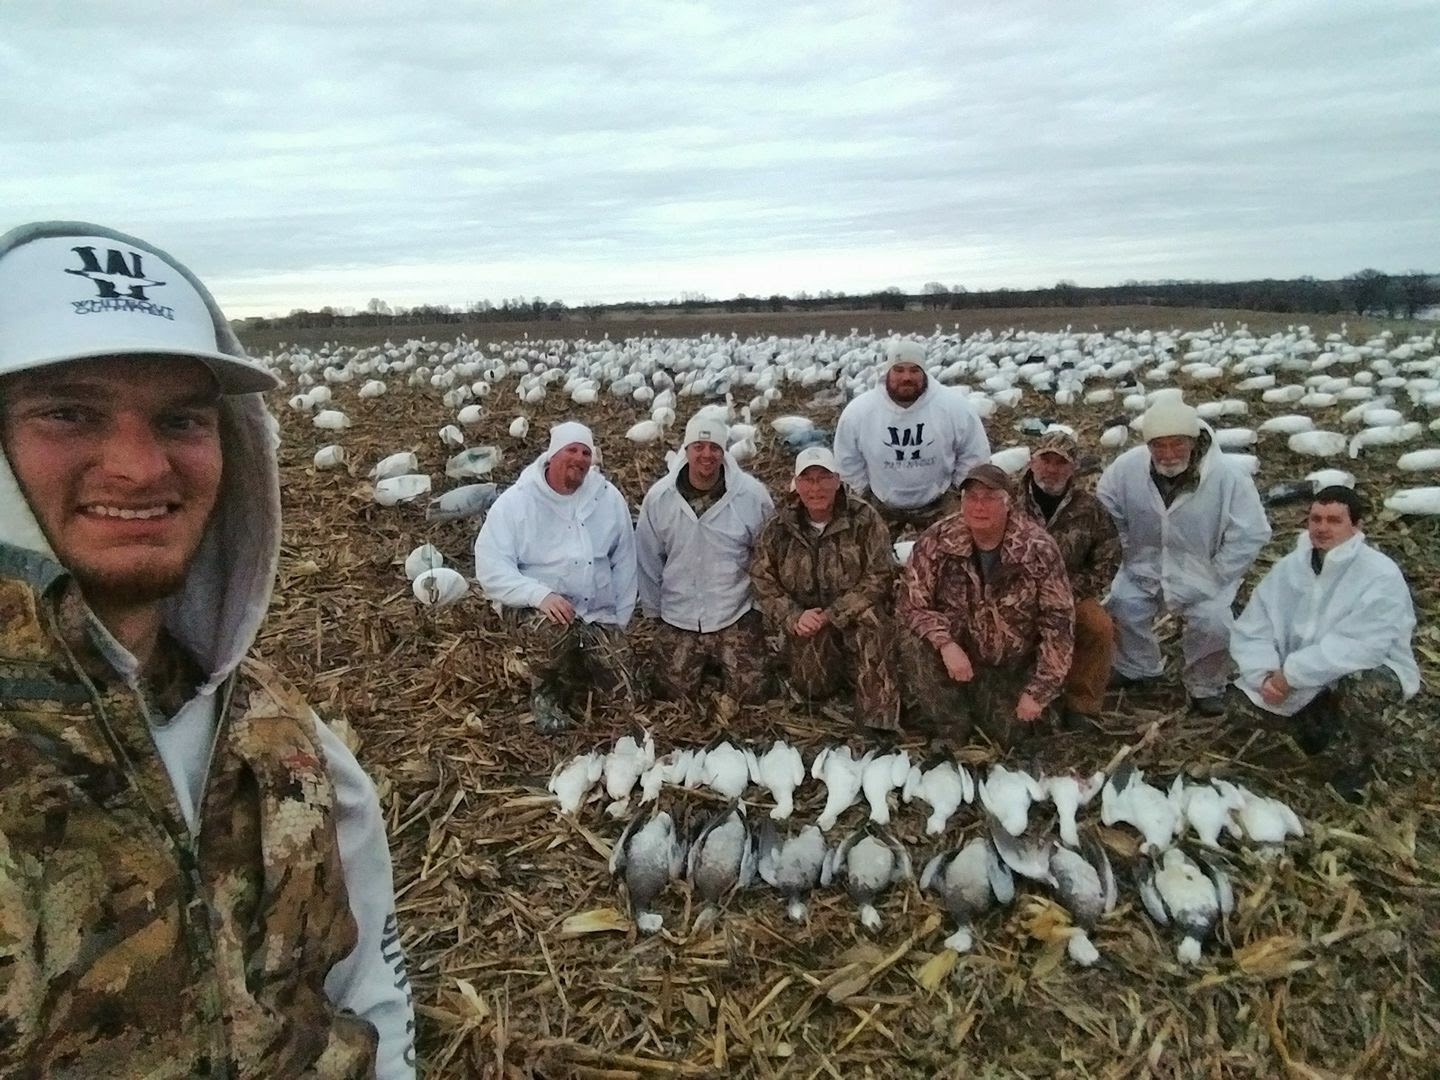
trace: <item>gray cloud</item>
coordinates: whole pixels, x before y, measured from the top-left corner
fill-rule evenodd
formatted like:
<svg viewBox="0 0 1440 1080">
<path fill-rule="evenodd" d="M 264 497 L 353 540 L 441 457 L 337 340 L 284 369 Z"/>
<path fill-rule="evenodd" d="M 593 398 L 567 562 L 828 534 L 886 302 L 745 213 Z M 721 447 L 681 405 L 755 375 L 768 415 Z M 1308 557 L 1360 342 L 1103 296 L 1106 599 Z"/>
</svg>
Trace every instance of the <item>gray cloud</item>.
<svg viewBox="0 0 1440 1080">
<path fill-rule="evenodd" d="M 150 17 L 104 3 L 7 8 L 0 60 L 8 107 L 0 116 L 0 198 L 10 221 L 82 216 L 132 230 L 172 249 L 198 268 L 233 314 L 364 303 L 372 295 L 407 304 L 537 294 L 570 300 L 908 286 L 935 279 L 981 287 L 1169 276 L 1339 275 L 1366 266 L 1439 268 L 1440 9 L 1429 3 L 1318 5 L 1291 0 L 1197 4 L 908 3 L 579 5 L 541 2 L 453 5 L 425 12 L 343 4 L 195 5 Z"/>
</svg>

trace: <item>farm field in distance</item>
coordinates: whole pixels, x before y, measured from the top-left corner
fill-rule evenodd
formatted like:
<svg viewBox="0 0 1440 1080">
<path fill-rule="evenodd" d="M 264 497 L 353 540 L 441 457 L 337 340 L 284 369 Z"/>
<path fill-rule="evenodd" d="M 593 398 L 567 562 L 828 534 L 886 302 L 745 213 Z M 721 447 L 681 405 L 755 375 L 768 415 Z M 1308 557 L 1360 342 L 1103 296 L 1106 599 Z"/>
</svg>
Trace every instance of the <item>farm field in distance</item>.
<svg viewBox="0 0 1440 1080">
<path fill-rule="evenodd" d="M 451 323 L 384 326 L 252 330 L 241 335 L 249 348 L 260 351 L 279 348 L 282 343 L 316 347 L 328 341 L 344 345 L 363 346 L 410 338 L 452 339 L 461 331 L 471 340 L 482 342 L 528 339 L 621 338 L 646 335 L 693 337 L 703 334 L 795 336 L 820 332 L 842 336 L 854 329 L 861 333 L 931 333 L 936 327 L 969 335 L 989 328 L 997 333 L 1005 329 L 1060 331 L 1070 326 L 1075 332 L 1184 328 L 1197 329 L 1219 321 L 1233 327 L 1243 324 L 1259 335 L 1307 324 L 1318 334 L 1338 331 L 1345 324 L 1356 336 L 1390 329 L 1398 335 L 1424 331 L 1428 323 L 1337 315 L 1139 306 L 1108 306 L 1080 308 L 1007 308 L 982 310 L 789 312 L 744 314 L 710 314 L 654 313 L 593 319 L 566 318 L 554 321 Z"/>
<path fill-rule="evenodd" d="M 316 430 L 306 412 L 288 407 L 294 376 L 270 397 L 280 426 L 285 543 L 262 650 L 329 720 L 344 720 L 359 739 L 359 758 L 375 778 L 391 833 L 403 936 L 414 985 L 425 1076 L 1431 1077 L 1440 1058 L 1440 518 L 1402 518 L 1379 509 L 1384 496 L 1400 487 L 1437 483 L 1394 464 L 1407 451 L 1440 445 L 1428 424 L 1439 413 L 1402 405 L 1428 427 L 1413 442 L 1322 462 L 1288 452 L 1284 436 L 1260 436 L 1257 483 L 1261 491 L 1326 464 L 1357 474 L 1357 487 L 1371 497 L 1370 538 L 1405 569 L 1416 603 L 1418 656 L 1426 688 L 1405 710 L 1368 801 L 1355 808 L 1317 785 L 1289 740 L 1188 715 L 1173 671 L 1158 692 L 1110 696 L 1100 731 L 1056 736 L 1038 753 L 1041 770 L 1091 772 L 1127 755 L 1159 785 L 1181 771 L 1236 777 L 1295 806 L 1308 830 L 1279 859 L 1233 851 L 1238 909 L 1196 968 L 1178 965 L 1172 940 L 1144 915 L 1131 880 L 1139 860 L 1137 836 L 1122 828 L 1098 830 L 1121 879 L 1120 905 L 1090 936 L 1102 954 L 1094 968 L 1080 969 L 1065 959 L 1066 914 L 1038 888 L 977 923 L 975 951 L 961 957 L 942 946 L 949 920 L 913 883 L 892 889 L 880 905 L 883 927 L 863 931 L 843 891 L 817 891 L 807 924 L 786 920 L 783 902 L 764 887 L 739 894 L 712 933 L 688 934 L 696 912 L 683 888 L 661 898 L 665 930 L 638 935 L 606 871 L 609 848 L 625 824 L 603 814 L 603 800 L 561 818 L 544 788 L 553 766 L 632 730 L 637 718 L 597 707 L 574 732 L 548 739 L 532 731 L 523 675 L 479 592 L 440 610 L 422 608 L 401 568 L 416 545 L 430 541 L 469 577 L 476 522 L 426 523 L 423 502 L 383 509 L 372 500 L 368 470 L 385 454 L 415 452 L 439 495 L 445 480 L 440 427 L 457 421 L 440 388 L 408 385 L 403 374 L 360 376 L 331 388 L 353 426 L 342 432 Z M 478 346 L 477 359 L 533 348 L 546 355 L 545 340 L 1155 330 L 1248 326 L 1257 338 L 1309 325 L 1318 341 L 1346 325 L 1348 341 L 1389 328 L 1394 344 L 1435 327 L 1311 314 L 1217 312 L 1162 307 L 667 317 L 650 319 L 257 331 L 241 336 L 254 355 L 327 343 L 403 348 L 407 338 L 453 343 L 458 332 Z M 493 479 L 508 484 L 545 447 L 546 429 L 564 418 L 590 425 L 603 452 L 603 468 L 635 510 L 703 397 L 680 397 L 679 417 L 664 441 L 640 446 L 623 439 L 650 408 L 602 389 L 594 405 L 574 405 L 555 382 L 540 402 L 523 405 L 508 374 L 483 401 L 485 415 L 467 445 L 496 445 L 505 453 Z M 781 738 L 814 752 L 847 739 L 849 708 L 813 709 L 780 693 L 762 708 L 746 709 L 732 733 L 751 746 Z M 1028 416 L 1075 428 L 1085 449 L 1108 461 L 1098 434 L 1122 410 L 1119 393 L 1108 403 L 1062 405 L 1030 388 L 985 421 L 994 450 L 1032 441 L 1015 429 Z M 779 499 L 789 480 L 791 453 L 768 428 L 775 415 L 805 415 L 832 432 L 839 411 L 832 385 L 781 384 L 781 397 L 756 417 L 758 453 L 747 466 Z M 695 707 L 655 704 L 641 710 L 659 750 L 703 745 L 714 731 Z M 1249 415 L 1214 422 L 1253 428 L 1293 407 L 1235 391 L 1225 379 L 1195 382 L 1183 374 L 1149 386 L 1180 386 L 1187 401 L 1242 397 Z M 901 805 L 894 817 L 918 870 L 935 848 L 919 804 Z M 1269 511 L 1275 534 L 1248 582 L 1292 546 L 1303 506 Z M 796 821 L 814 821 L 824 789 L 810 780 L 797 793 Z M 720 806 L 718 799 L 666 789 L 659 801 L 668 808 Z M 319 448 L 343 445 L 347 468 L 318 471 L 311 462 Z M 963 808 L 944 838 L 950 844 L 976 830 L 976 816 Z M 387 381 L 387 393 L 365 401 L 356 392 L 371 377 Z M 1318 426 L 1345 432 L 1339 408 L 1316 414 Z M 977 742 L 962 753 L 970 765 L 997 759 Z M 829 839 L 863 821 L 863 804 L 851 809 Z M 510 438 L 514 417 L 532 418 L 526 439 Z M 907 742 L 913 758 L 927 750 L 919 738 Z M 1098 824 L 1098 798 L 1082 821 Z M 636 639 L 648 644 L 648 628 L 637 623 Z"/>
</svg>

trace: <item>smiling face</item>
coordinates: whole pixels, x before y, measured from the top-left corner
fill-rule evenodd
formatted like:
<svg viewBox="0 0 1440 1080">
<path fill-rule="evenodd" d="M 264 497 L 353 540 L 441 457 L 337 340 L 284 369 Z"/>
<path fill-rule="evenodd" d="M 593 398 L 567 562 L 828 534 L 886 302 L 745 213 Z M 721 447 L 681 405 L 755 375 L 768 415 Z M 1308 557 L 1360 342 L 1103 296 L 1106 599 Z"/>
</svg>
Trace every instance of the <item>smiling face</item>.
<svg viewBox="0 0 1440 1080">
<path fill-rule="evenodd" d="M 688 467 L 688 478 L 693 487 L 703 491 L 713 487 L 718 479 L 724 465 L 724 449 L 716 443 L 707 441 L 691 442 L 685 449 Z"/>
<path fill-rule="evenodd" d="M 544 475 L 549 485 L 560 494 L 572 494 L 581 487 L 590 469 L 593 458 L 593 450 L 582 442 L 568 443 L 555 452 L 546 464 Z"/>
<path fill-rule="evenodd" d="M 898 404 L 908 405 L 914 402 L 923 393 L 926 383 L 926 376 L 924 371 L 919 365 L 907 362 L 894 364 L 886 373 L 885 382 L 887 392 L 892 400 Z"/>
<path fill-rule="evenodd" d="M 1307 521 L 1307 531 L 1313 547 L 1318 550 L 1327 552 L 1351 539 L 1360 529 L 1360 525 L 1352 520 L 1349 507 L 1342 503 L 1315 502 L 1311 505 Z"/>
<path fill-rule="evenodd" d="M 178 591 L 198 549 L 219 495 L 222 476 L 219 399 L 213 374 L 199 361 L 129 357 L 79 361 L 10 376 L 3 384 L 3 447 L 13 472 L 39 524 L 60 562 L 74 575 L 88 601 L 97 605 L 130 605 L 154 602 Z"/>
</svg>

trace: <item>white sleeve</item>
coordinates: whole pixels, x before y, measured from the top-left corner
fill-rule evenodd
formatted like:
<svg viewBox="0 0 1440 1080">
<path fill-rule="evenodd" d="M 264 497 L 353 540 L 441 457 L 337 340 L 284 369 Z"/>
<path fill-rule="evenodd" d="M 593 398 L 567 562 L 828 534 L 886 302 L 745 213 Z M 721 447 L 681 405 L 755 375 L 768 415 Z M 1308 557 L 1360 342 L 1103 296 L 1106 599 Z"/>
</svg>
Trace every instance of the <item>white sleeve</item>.
<svg viewBox="0 0 1440 1080">
<path fill-rule="evenodd" d="M 1272 532 L 1265 510 L 1253 481 L 1246 477 L 1237 478 L 1237 486 L 1223 512 L 1227 515 L 1218 550 L 1213 560 L 1216 573 L 1222 583 L 1228 586 L 1240 581 L 1271 537 Z"/>
<path fill-rule="evenodd" d="M 521 573 L 519 569 L 519 555 L 514 533 L 510 505 L 497 502 L 486 517 L 475 542 L 475 576 L 487 598 L 508 607 L 523 608 L 536 608 L 552 590 L 542 583 Z"/>
<path fill-rule="evenodd" d="M 759 520 L 755 524 L 751 541 L 751 548 L 756 543 L 765 525 L 775 512 L 775 506 L 773 498 L 767 488 L 762 483 L 759 487 L 757 498 L 760 508 Z"/>
<path fill-rule="evenodd" d="M 1287 681 L 1294 687 L 1306 688 L 1327 686 L 1346 674 L 1382 667 L 1387 660 L 1397 636 L 1408 637 L 1414 626 L 1413 606 L 1404 580 L 1377 580 L 1370 583 L 1364 594 L 1364 602 L 1346 614 L 1345 619 L 1314 643 L 1285 657 L 1282 670 Z"/>
<path fill-rule="evenodd" d="M 962 394 L 952 388 L 949 392 L 951 399 L 950 406 L 956 431 L 957 448 L 952 486 L 958 488 L 973 467 L 989 460 L 991 452 L 989 440 L 981 420 Z"/>
<path fill-rule="evenodd" d="M 661 589 L 661 579 L 666 556 L 662 542 L 653 522 L 653 505 L 658 498 L 647 497 L 642 503 L 639 521 L 636 527 L 635 536 L 639 598 L 642 609 L 647 616 L 658 617 L 660 613 Z"/>
<path fill-rule="evenodd" d="M 869 488 L 867 465 L 859 444 L 857 412 L 862 408 L 859 398 L 846 405 L 839 418 L 833 441 L 833 450 L 842 482 L 853 491 L 863 494 Z"/>
<path fill-rule="evenodd" d="M 317 715 L 315 723 L 337 799 L 335 819 L 345 884 L 358 933 L 356 948 L 326 975 L 325 992 L 332 1004 L 371 1022 L 378 1034 L 376 1080 L 414 1080 L 416 1066 L 413 1000 L 395 910 L 392 869 L 383 816 L 373 785 L 349 749 Z"/>
<path fill-rule="evenodd" d="M 612 581 L 615 592 L 615 608 L 618 622 L 621 627 L 627 626 L 632 618 L 638 595 L 635 529 L 628 506 L 619 490 L 611 485 L 613 512 L 615 516 L 618 537 L 610 552 Z"/>
<path fill-rule="evenodd" d="M 1104 469 L 1097 483 L 1095 495 L 1115 523 L 1123 541 L 1125 533 L 1125 516 L 1123 510 L 1124 502 L 1121 488 L 1123 483 L 1118 466 L 1121 459 L 1117 458 Z"/>
<path fill-rule="evenodd" d="M 1257 586 L 1242 613 L 1233 625 L 1230 636 L 1230 652 L 1237 669 L 1240 683 L 1257 691 L 1266 676 L 1280 668 L 1275 619 L 1272 609 L 1272 595 L 1279 590 L 1277 583 L 1283 567 L 1283 560 Z"/>
</svg>

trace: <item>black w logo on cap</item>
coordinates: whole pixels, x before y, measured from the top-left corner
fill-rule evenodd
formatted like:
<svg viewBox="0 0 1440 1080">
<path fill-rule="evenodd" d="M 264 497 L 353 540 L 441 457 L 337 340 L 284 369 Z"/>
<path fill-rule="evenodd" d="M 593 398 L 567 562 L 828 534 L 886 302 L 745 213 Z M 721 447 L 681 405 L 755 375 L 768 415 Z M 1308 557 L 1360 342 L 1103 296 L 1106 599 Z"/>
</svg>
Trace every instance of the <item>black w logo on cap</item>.
<svg viewBox="0 0 1440 1080">
<path fill-rule="evenodd" d="M 80 269 L 66 269 L 65 273 L 86 277 L 96 285 L 100 299 L 127 298 L 146 302 L 145 288 L 164 286 L 166 282 L 147 278 L 143 272 L 141 252 L 127 252 L 115 249 L 107 249 L 103 268 L 94 246 L 79 246 L 72 249 L 80 258 L 82 265 Z M 129 288 L 123 294 L 118 290 L 127 283 Z M 111 279 L 124 279 L 118 282 Z"/>
</svg>

